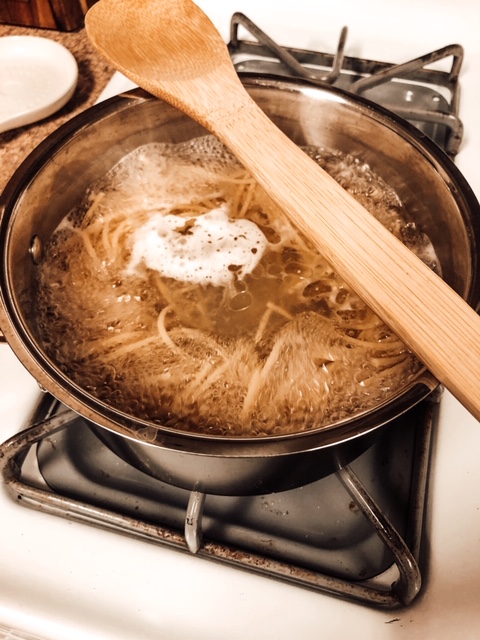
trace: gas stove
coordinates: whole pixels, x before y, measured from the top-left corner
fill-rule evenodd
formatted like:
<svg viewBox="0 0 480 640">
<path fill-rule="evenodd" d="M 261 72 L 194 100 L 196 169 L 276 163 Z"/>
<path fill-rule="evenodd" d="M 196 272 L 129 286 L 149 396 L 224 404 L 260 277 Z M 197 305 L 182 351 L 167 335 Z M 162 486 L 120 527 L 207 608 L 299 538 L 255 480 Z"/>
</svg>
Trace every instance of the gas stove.
<svg viewBox="0 0 480 640">
<path fill-rule="evenodd" d="M 88 425 L 39 392 L 37 384 L 22 368 L 6 345 L 1 345 L 0 442 L 13 435 L 4 451 L 4 490 L 0 499 L 3 527 L 0 536 L 0 628 L 21 630 L 35 638 L 86 638 L 292 637 L 317 637 L 350 637 L 354 631 L 364 637 L 451 637 L 453 631 L 472 638 L 480 620 L 477 611 L 479 506 L 474 489 L 480 479 L 476 461 L 480 447 L 479 425 L 447 392 L 422 404 L 348 467 L 316 484 L 283 494 L 240 498 L 193 495 L 139 476 L 111 454 L 98 475 L 99 444 Z M 475 131 L 475 75 L 480 74 L 480 51 L 472 25 L 480 12 L 457 5 L 454 16 L 440 3 L 433 3 L 428 34 L 422 27 L 429 3 L 412 8 L 417 20 L 400 19 L 378 3 L 342 3 L 342 10 L 297 3 L 295 15 L 274 3 L 224 2 L 220 11 L 212 2 L 198 2 L 226 36 L 238 71 L 291 74 L 300 59 L 311 80 L 334 83 L 380 102 L 415 123 L 453 157 L 477 194 L 480 188 L 474 171 L 480 131 Z M 117 73 L 102 98 L 132 86 Z M 270 39 L 290 46 L 279 63 Z M 393 61 L 402 65 L 392 86 L 389 77 Z M 371 457 L 381 460 L 379 476 L 370 472 Z M 14 435 L 32 420 L 38 424 L 20 437 Z M 409 28 L 396 42 L 398 21 Z M 306 524 L 300 511 L 300 503 L 309 513 Z M 156 508 L 161 498 L 168 507 Z M 372 80 L 378 74 L 388 82 Z M 22 502 L 36 510 L 19 508 Z M 259 536 L 257 514 L 262 522 Z"/>
</svg>

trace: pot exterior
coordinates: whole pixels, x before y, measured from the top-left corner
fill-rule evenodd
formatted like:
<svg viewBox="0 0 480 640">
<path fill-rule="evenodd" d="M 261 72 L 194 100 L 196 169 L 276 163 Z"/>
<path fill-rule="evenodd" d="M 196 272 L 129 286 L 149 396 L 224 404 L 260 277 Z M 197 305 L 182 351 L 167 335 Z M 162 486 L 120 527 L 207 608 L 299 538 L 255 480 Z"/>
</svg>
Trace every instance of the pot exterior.
<svg viewBox="0 0 480 640">
<path fill-rule="evenodd" d="M 200 455 L 169 449 L 159 450 L 137 440 L 126 438 L 97 426 L 91 424 L 91 428 L 105 445 L 122 459 L 132 466 L 161 481 L 188 490 L 193 490 L 208 494 L 235 496 L 248 495 L 260 495 L 290 490 L 308 484 L 333 473 L 359 456 L 373 443 L 377 430 L 345 442 L 316 450 L 290 454 L 252 457 L 239 457 Z"/>
<path fill-rule="evenodd" d="M 31 295 L 36 265 L 42 258 L 42 249 L 61 220 L 76 205 L 87 188 L 132 150 L 149 142 L 182 142 L 206 133 L 203 128 L 172 107 L 139 90 L 95 106 L 63 126 L 35 150 L 15 174 L 0 199 L 0 240 L 3 250 L 0 277 L 0 325 L 10 346 L 43 388 L 92 423 L 107 444 L 129 462 L 156 477 L 188 489 L 241 495 L 293 488 L 319 478 L 363 452 L 373 432 L 405 412 L 438 386 L 435 380 L 426 370 L 419 373 L 415 382 L 384 405 L 354 419 L 301 434 L 262 438 L 224 438 L 187 434 L 135 419 L 96 399 L 70 381 L 45 354 L 36 333 L 34 299 Z M 478 306 L 479 205 L 467 183 L 449 159 L 412 127 L 380 108 L 331 88 L 313 88 L 300 82 L 269 79 L 243 78 L 248 91 L 274 122 L 299 145 L 313 145 L 347 152 L 360 158 L 396 190 L 415 221 L 430 237 L 441 264 L 444 278 L 471 306 Z"/>
</svg>

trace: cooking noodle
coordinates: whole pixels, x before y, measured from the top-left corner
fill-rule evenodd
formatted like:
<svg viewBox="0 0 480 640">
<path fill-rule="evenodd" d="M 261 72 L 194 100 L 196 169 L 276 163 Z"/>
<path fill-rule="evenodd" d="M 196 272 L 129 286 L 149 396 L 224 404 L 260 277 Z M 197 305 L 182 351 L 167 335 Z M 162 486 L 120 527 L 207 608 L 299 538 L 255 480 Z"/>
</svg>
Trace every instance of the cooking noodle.
<svg viewBox="0 0 480 640">
<path fill-rule="evenodd" d="M 38 327 L 46 352 L 69 377 L 92 395 L 135 417 L 180 430 L 216 435 L 261 436 L 318 428 L 376 406 L 400 390 L 422 366 L 403 344 L 335 273 L 307 239 L 295 229 L 256 182 L 213 137 L 208 136 L 180 145 L 148 144 L 128 156 L 85 195 L 84 201 L 62 222 L 49 243 L 37 276 Z M 429 241 L 408 221 L 396 193 L 358 159 L 336 152 L 309 148 L 305 150 L 374 215 L 433 268 L 438 268 Z"/>
</svg>

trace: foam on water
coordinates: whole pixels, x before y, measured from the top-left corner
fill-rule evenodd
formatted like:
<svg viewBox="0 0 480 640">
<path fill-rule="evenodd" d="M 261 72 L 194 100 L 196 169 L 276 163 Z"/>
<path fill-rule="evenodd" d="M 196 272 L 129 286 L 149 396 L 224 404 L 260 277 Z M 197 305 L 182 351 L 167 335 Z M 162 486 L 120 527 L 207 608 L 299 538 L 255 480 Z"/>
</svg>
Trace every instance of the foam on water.
<svg viewBox="0 0 480 640">
<path fill-rule="evenodd" d="M 247 275 L 253 271 L 260 261 L 267 245 L 265 236 L 254 222 L 246 219 L 231 220 L 228 216 L 228 205 L 224 205 L 196 217 L 180 217 L 175 215 L 159 213 L 153 216 L 134 233 L 132 255 L 126 273 L 131 275 L 137 271 L 137 267 L 142 264 L 163 276 L 181 281 L 205 285 L 223 286 L 233 282 L 235 278 Z"/>
</svg>

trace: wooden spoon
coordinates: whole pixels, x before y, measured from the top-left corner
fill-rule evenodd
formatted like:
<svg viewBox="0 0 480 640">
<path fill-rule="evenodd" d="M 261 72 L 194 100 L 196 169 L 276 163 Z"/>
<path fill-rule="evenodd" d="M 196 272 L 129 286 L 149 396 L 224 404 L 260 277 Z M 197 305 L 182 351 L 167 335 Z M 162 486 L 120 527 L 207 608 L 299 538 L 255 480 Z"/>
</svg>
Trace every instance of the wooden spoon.
<svg viewBox="0 0 480 640">
<path fill-rule="evenodd" d="M 311 239 L 336 271 L 397 334 L 431 371 L 476 417 L 480 420 L 480 318 L 468 304 L 426 266 L 277 128 L 247 94 L 236 73 L 222 38 L 205 14 L 190 0 L 99 0 L 86 15 L 87 33 L 96 48 L 118 69 L 144 89 L 185 112 L 223 141 L 304 234 Z"/>
</svg>

